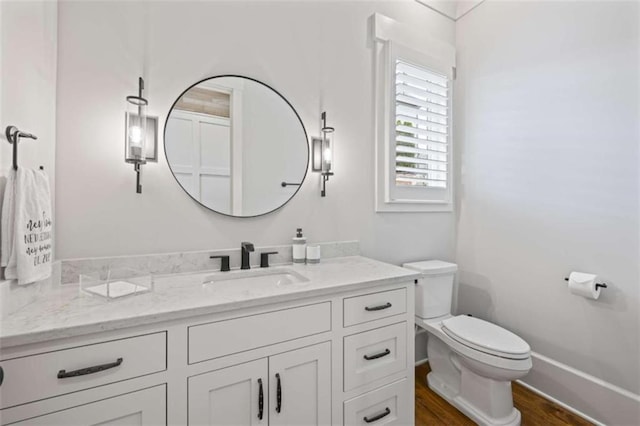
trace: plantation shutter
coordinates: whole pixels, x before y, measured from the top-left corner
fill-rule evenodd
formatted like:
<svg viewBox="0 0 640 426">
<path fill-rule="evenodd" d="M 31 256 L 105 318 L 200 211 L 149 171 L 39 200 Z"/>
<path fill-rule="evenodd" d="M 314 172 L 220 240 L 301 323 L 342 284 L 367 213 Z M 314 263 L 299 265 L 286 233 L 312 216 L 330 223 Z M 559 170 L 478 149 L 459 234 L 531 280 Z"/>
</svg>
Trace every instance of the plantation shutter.
<svg viewBox="0 0 640 426">
<path fill-rule="evenodd" d="M 448 189 L 450 169 L 448 159 L 450 139 L 450 80 L 448 76 L 399 60 L 395 60 L 395 188 L 430 188 L 444 190 Z"/>
</svg>

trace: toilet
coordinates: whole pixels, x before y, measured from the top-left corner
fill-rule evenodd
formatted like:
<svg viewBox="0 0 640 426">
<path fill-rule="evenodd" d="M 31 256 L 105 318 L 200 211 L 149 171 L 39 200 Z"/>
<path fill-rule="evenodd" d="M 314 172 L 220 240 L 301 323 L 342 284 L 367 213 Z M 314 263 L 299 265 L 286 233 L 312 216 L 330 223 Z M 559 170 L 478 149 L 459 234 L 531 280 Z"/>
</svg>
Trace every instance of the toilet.
<svg viewBox="0 0 640 426">
<path fill-rule="evenodd" d="M 492 323 L 466 315 L 451 315 L 454 281 L 458 265 L 438 260 L 429 260 L 403 264 L 405 268 L 419 271 L 422 275 L 417 281 L 415 296 L 415 316 L 417 326 L 426 330 L 428 334 L 427 351 L 431 371 L 427 376 L 427 386 L 479 425 L 521 425 L 521 414 L 513 405 L 511 381 L 524 377 L 532 367 L 529 345 L 517 335 Z"/>
</svg>

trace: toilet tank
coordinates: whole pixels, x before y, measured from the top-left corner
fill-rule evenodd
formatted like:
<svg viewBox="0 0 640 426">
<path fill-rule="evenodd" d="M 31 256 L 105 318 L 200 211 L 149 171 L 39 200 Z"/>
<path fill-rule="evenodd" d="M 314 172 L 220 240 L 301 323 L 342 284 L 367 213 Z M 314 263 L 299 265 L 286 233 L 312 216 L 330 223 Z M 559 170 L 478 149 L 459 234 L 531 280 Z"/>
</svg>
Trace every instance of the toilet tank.
<svg viewBox="0 0 640 426">
<path fill-rule="evenodd" d="M 423 275 L 418 280 L 415 290 L 415 315 L 423 319 L 429 319 L 451 314 L 454 280 L 458 265 L 438 260 L 427 260 L 418 262 L 406 263 L 402 266 L 419 272 Z"/>
</svg>

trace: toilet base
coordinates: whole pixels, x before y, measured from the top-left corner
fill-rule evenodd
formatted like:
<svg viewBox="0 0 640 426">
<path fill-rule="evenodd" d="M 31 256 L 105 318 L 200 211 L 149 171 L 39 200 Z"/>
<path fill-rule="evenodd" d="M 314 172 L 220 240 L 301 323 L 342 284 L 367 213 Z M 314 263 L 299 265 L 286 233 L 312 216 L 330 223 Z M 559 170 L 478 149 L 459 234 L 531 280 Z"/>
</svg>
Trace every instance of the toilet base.
<svg viewBox="0 0 640 426">
<path fill-rule="evenodd" d="M 456 408 L 461 412 L 478 424 L 482 426 L 521 426 L 521 413 L 514 407 L 508 415 L 498 418 L 494 418 L 490 417 L 485 413 L 479 410 L 459 393 L 447 386 L 445 382 L 441 380 L 436 374 L 430 372 L 426 378 L 429 388 Z"/>
</svg>

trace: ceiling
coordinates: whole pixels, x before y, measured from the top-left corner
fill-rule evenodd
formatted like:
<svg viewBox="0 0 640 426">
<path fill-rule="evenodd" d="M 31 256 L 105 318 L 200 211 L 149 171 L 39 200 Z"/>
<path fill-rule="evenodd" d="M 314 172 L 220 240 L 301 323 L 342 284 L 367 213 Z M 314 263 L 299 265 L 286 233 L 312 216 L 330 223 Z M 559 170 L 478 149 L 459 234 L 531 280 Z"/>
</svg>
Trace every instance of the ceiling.
<svg viewBox="0 0 640 426">
<path fill-rule="evenodd" d="M 419 3 L 435 11 L 444 15 L 453 20 L 457 20 L 483 2 L 485 0 L 415 0 Z"/>
</svg>

